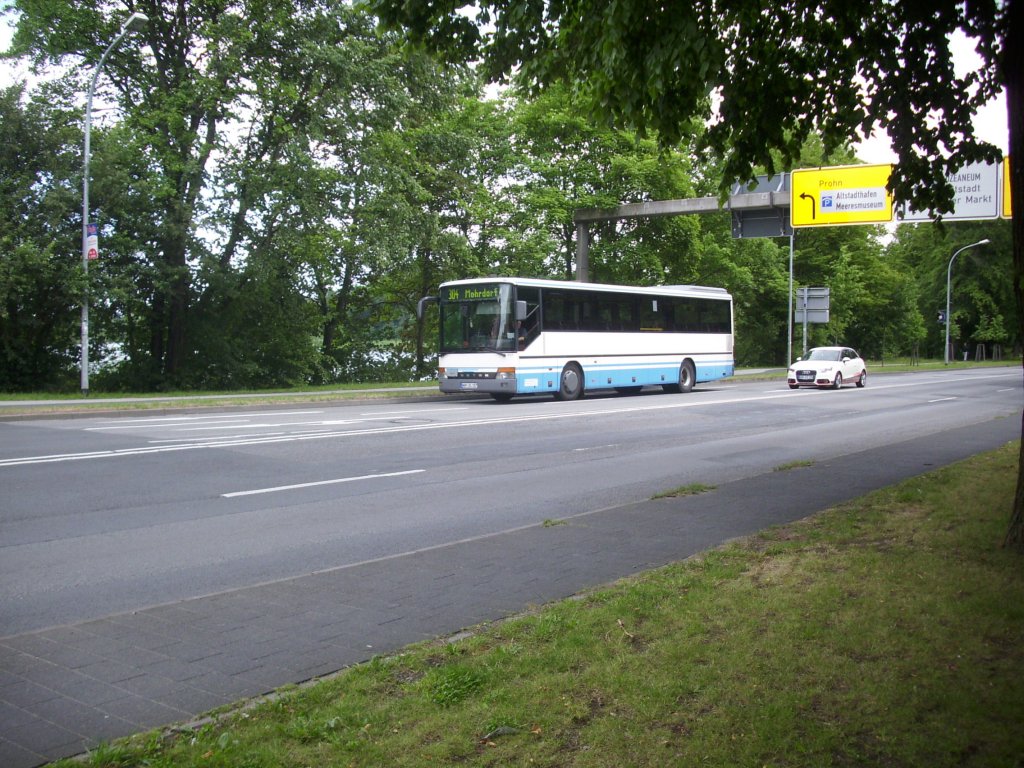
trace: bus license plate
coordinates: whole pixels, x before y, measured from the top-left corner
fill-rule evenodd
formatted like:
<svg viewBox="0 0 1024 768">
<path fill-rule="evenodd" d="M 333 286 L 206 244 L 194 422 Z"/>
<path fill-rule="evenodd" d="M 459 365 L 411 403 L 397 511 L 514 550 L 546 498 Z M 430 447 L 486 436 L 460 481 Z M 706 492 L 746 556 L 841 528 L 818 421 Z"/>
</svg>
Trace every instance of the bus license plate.
<svg viewBox="0 0 1024 768">
<path fill-rule="evenodd" d="M 467 390 L 474 390 L 478 388 L 478 383 L 474 382 L 461 382 L 460 385 L 460 389 Z"/>
</svg>

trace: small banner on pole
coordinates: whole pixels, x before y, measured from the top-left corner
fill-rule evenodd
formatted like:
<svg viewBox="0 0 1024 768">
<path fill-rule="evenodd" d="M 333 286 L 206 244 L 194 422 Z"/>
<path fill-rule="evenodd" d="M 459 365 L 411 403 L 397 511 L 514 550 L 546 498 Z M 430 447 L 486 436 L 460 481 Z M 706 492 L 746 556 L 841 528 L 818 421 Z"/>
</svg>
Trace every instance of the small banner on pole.
<svg viewBox="0 0 1024 768">
<path fill-rule="evenodd" d="M 99 258 L 98 247 L 98 226 L 95 224 L 89 224 L 87 228 L 86 249 L 88 261 L 96 260 Z"/>
</svg>

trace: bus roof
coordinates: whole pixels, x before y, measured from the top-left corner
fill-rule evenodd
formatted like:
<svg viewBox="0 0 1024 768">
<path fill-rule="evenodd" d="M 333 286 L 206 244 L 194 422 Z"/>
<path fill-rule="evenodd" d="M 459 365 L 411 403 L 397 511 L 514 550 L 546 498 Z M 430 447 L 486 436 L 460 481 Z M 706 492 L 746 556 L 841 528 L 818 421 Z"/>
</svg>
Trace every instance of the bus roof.
<svg viewBox="0 0 1024 768">
<path fill-rule="evenodd" d="M 582 290 L 608 292 L 658 295 L 702 296 L 712 298 L 731 299 L 731 296 L 725 288 L 691 285 L 636 286 L 542 279 L 501 276 L 464 279 L 443 282 L 442 286 L 504 283 L 527 287 L 548 288 L 555 288 L 567 290 Z"/>
</svg>

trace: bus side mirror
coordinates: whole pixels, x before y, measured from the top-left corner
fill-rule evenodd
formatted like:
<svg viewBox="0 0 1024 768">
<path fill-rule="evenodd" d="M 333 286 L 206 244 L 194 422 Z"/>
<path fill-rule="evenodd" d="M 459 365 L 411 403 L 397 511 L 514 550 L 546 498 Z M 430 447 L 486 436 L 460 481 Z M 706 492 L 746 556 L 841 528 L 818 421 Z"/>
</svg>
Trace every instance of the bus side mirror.
<svg viewBox="0 0 1024 768">
<path fill-rule="evenodd" d="M 528 315 L 527 306 L 527 302 L 520 300 L 515 302 L 515 307 L 514 309 L 516 321 L 522 321 L 526 319 Z"/>
<path fill-rule="evenodd" d="M 435 303 L 439 300 L 437 296 L 427 296 L 420 299 L 418 303 L 416 312 L 418 320 L 422 320 L 424 312 L 424 308 L 427 303 Z"/>
</svg>

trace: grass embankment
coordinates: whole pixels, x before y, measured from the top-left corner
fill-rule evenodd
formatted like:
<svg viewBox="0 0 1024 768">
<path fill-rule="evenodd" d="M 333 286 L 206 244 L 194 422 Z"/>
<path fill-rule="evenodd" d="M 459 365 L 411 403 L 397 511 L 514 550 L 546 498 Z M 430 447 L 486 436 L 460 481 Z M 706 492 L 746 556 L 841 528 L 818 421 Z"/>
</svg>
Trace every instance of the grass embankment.
<svg viewBox="0 0 1024 768">
<path fill-rule="evenodd" d="M 93 754 L 93 765 L 206 766 L 388 766 L 466 765 L 567 766 L 1020 766 L 1024 755 L 1024 558 L 1000 548 L 1014 489 L 1018 446 L 1012 445 L 817 515 L 520 617 L 482 627 L 459 639 L 422 644 L 213 719 L 194 731 L 144 735 Z"/>
</svg>

